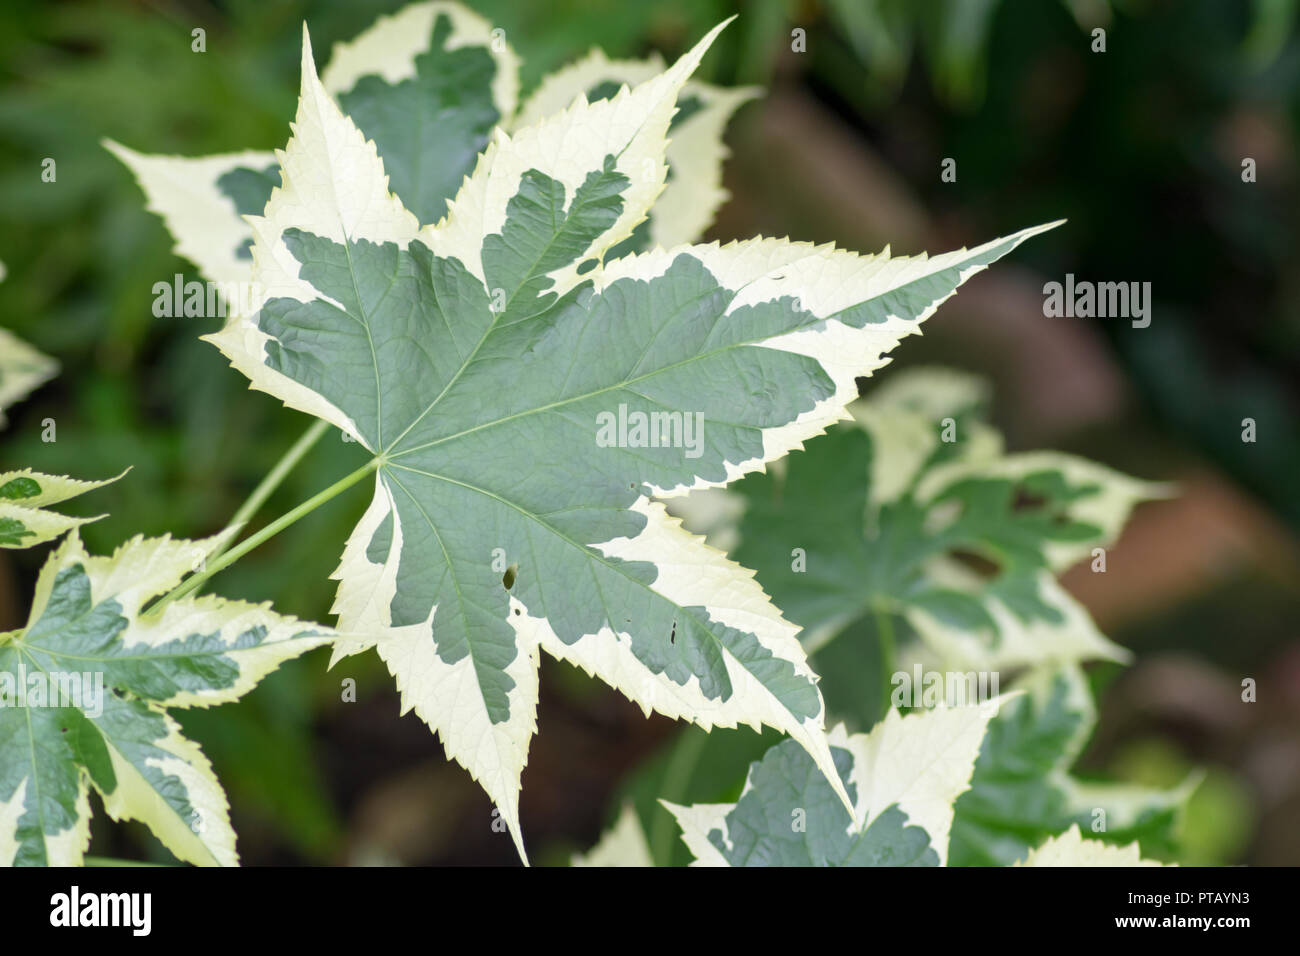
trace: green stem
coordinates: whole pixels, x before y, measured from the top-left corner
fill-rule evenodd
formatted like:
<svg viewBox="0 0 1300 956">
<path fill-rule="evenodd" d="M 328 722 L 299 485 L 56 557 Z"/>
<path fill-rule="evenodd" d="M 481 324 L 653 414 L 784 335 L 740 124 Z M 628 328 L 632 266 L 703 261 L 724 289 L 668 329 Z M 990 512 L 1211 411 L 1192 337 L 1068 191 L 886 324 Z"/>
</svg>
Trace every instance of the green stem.
<svg viewBox="0 0 1300 956">
<path fill-rule="evenodd" d="M 208 563 L 214 561 L 227 551 L 244 524 L 252 518 L 289 473 L 329 428 L 329 423 L 323 420 L 316 420 L 298 440 L 280 459 L 243 503 L 229 522 L 220 536 L 224 539 L 207 558 Z"/>
<path fill-rule="evenodd" d="M 316 420 L 291 448 L 286 452 L 272 469 L 263 479 L 229 522 L 228 529 L 232 531 L 252 518 L 287 475 L 330 427 L 328 421 Z M 219 556 L 219 552 L 208 559 Z"/>
<path fill-rule="evenodd" d="M 660 788 L 660 797 L 674 803 L 681 802 L 687 795 L 687 790 L 697 764 L 707 742 L 707 734 L 687 728 L 677 742 L 664 773 Z M 657 809 L 652 827 L 651 842 L 652 858 L 665 866 L 669 865 L 672 857 L 675 823 L 671 814 L 660 805 Z"/>
<path fill-rule="evenodd" d="M 170 592 L 158 600 L 148 613 L 155 613 L 168 603 L 191 593 L 203 585 L 207 580 L 298 520 L 364 478 L 379 466 L 380 459 L 376 458 L 288 512 L 216 559 L 209 561 L 205 570 L 191 576 Z"/>
<path fill-rule="evenodd" d="M 891 708 L 892 677 L 896 667 L 896 646 L 892 618 L 888 611 L 877 608 L 873 611 L 880 653 L 881 685 L 881 720 L 886 716 Z"/>
</svg>

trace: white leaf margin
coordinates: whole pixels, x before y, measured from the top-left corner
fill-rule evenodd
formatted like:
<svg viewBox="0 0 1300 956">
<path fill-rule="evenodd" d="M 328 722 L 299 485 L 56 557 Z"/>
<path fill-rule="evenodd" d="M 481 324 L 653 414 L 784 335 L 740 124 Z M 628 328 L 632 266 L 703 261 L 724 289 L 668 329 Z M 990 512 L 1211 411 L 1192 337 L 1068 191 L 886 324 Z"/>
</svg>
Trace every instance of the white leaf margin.
<svg viewBox="0 0 1300 956">
<path fill-rule="evenodd" d="M 439 16 L 447 16 L 452 28 L 445 45 L 449 51 L 469 46 L 486 46 L 497 67 L 492 86 L 493 99 L 503 123 L 515 114 L 518 102 L 520 59 L 506 40 L 505 31 L 462 4 L 436 1 L 410 4 L 394 13 L 377 18 L 371 26 L 351 40 L 334 43 L 328 64 L 319 76 L 325 91 L 333 96 L 350 91 L 363 76 L 376 75 L 393 85 L 415 76 L 415 59 L 430 50 L 434 23 Z"/>
<path fill-rule="evenodd" d="M 1077 824 L 1062 834 L 1048 839 L 1039 847 L 1031 851 L 1025 860 L 1017 862 L 1014 866 L 1035 867 L 1161 867 L 1167 864 L 1142 858 L 1140 848 L 1136 842 L 1122 847 L 1104 843 L 1098 840 L 1084 839 Z"/>
<path fill-rule="evenodd" d="M 653 867 L 654 863 L 646 835 L 635 809 L 630 803 L 625 803 L 615 822 L 601 837 L 597 844 L 585 853 L 572 855 L 571 867 Z"/>
<path fill-rule="evenodd" d="M 712 223 L 717 210 L 730 196 L 722 186 L 722 167 L 730 152 L 722 138 L 728 122 L 740 107 L 763 94 L 760 87 L 727 88 L 692 80 L 685 83 L 679 98 L 697 97 L 703 106 L 672 129 L 666 156 L 672 175 L 655 205 L 650 230 L 651 244 L 666 248 L 697 241 Z M 531 125 L 566 108 L 599 83 L 612 82 L 631 87 L 663 74 L 666 65 L 657 54 L 642 60 L 610 59 L 597 47 L 586 56 L 545 77 L 521 107 L 511 129 Z"/>
</svg>

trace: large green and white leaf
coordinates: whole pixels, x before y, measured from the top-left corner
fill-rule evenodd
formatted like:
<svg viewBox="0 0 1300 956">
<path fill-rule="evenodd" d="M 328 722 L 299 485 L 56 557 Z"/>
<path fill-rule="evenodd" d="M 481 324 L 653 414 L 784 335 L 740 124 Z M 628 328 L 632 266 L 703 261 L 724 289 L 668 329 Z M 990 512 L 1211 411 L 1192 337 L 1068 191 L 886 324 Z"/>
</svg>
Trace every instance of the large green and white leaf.
<svg viewBox="0 0 1300 956">
<path fill-rule="evenodd" d="M 6 329 L 0 327 L 0 428 L 6 424 L 4 410 L 27 395 L 56 374 L 58 369 L 57 363 L 30 346 Z M 6 267 L 0 261 L 0 282 L 6 277 Z"/>
<path fill-rule="evenodd" d="M 49 510 L 49 506 L 63 502 L 116 481 L 122 475 L 103 481 L 81 481 L 62 476 L 47 475 L 28 469 L 0 472 L 0 548 L 14 549 L 31 547 L 48 541 L 71 529 L 105 516 L 87 518 L 71 517 Z"/>
<path fill-rule="evenodd" d="M 941 667 L 999 671 L 1054 662 L 1066 663 L 1091 660 L 1130 661 L 1130 653 L 1101 634 L 1086 609 L 1046 570 L 1024 575 L 1018 583 L 1025 590 L 1004 595 L 990 592 L 985 580 L 957 562 L 934 560 L 926 570 L 937 590 L 926 596 L 924 604 L 906 609 L 906 619 L 919 638 L 940 657 Z M 975 612 L 975 601 L 983 606 Z"/>
<path fill-rule="evenodd" d="M 515 114 L 518 92 L 518 60 L 502 35 L 480 16 L 456 2 L 426 2 L 409 5 L 393 15 L 382 17 L 354 40 L 336 44 L 322 76 L 323 85 L 380 151 L 394 191 L 422 223 L 433 223 L 443 217 L 447 203 L 471 171 L 493 128 Z M 143 155 L 111 141 L 104 143 L 133 172 L 146 195 L 149 209 L 161 216 L 176 241 L 176 252 L 194 263 L 207 279 L 224 283 L 246 282 L 250 279 L 252 231 L 243 216 L 262 214 L 273 189 L 281 184 L 279 158 L 271 151 L 248 151 L 197 158 Z"/>
<path fill-rule="evenodd" d="M 1193 778 L 1177 788 L 1163 791 L 1133 785 L 1080 781 L 1070 773 L 1095 725 L 1096 713 L 1088 683 L 1078 667 L 1068 666 L 1060 669 L 1040 668 L 1027 673 L 1015 685 L 1026 693 L 1009 702 L 990 724 L 971 781 L 971 787 L 957 802 L 951 844 L 953 865 L 1008 865 L 1025 857 L 1037 844 L 1077 826 L 1096 845 L 1140 842 L 1145 851 L 1168 856 L 1174 849 L 1174 831 L 1180 811 L 1198 780 Z"/>
<path fill-rule="evenodd" d="M 683 839 L 697 859 L 693 865 L 754 866 L 902 866 L 946 864 L 954 802 L 967 787 L 986 726 L 1005 699 L 999 697 L 978 706 L 944 707 L 903 717 L 893 710 L 870 733 L 849 735 L 841 724 L 829 734 L 838 773 L 855 802 L 852 819 L 808 755 L 790 740 L 777 745 L 751 767 L 738 803 L 680 806 L 663 801 L 683 829 Z"/>
<path fill-rule="evenodd" d="M 329 631 L 258 606 L 210 596 L 176 600 L 150 616 L 141 608 L 200 564 L 220 540 L 194 541 L 134 538 L 109 557 L 88 556 L 75 532 L 50 557 L 39 576 L 27 627 L 0 636 L 0 865 L 77 865 L 89 842 L 89 789 L 94 786 L 111 818 L 141 820 L 179 859 L 201 865 L 238 863 L 226 798 L 197 745 L 183 737 L 168 709 L 217 705 L 240 697 L 281 662 L 329 642 Z"/>
<path fill-rule="evenodd" d="M 642 221 L 665 182 L 665 139 L 679 92 L 716 30 L 664 74 L 604 101 L 578 103 L 537 125 L 496 135 L 442 223 L 423 227 L 390 191 L 382 158 L 321 87 L 305 46 L 303 90 L 293 136 L 282 155 L 284 182 L 254 225 L 255 284 L 264 297 L 255 315 L 236 317 L 212 339 L 257 388 L 340 427 L 377 457 L 376 491 L 337 568 L 340 656 L 375 645 L 396 676 L 405 707 L 414 709 L 489 792 L 518 841 L 518 782 L 535 725 L 538 654 L 542 648 L 595 674 L 650 710 L 705 726 L 770 725 L 797 738 L 838 785 L 825 739 L 822 700 L 794 632 L 748 573 L 683 529 L 655 499 L 730 481 L 782 455 L 842 416 L 856 383 L 965 280 L 1039 230 L 933 258 L 861 257 L 832 248 L 763 239 L 726 246 L 688 246 L 601 262 Z M 630 410 L 679 423 L 675 442 L 603 441 L 610 419 Z"/>
<path fill-rule="evenodd" d="M 1085 840 L 1076 824 L 1059 836 L 1050 838 L 1030 853 L 1024 861 L 1015 865 L 1038 867 L 1159 867 L 1167 864 L 1142 858 L 1139 846 L 1135 843 L 1124 846 L 1114 846 L 1094 840 Z"/>
<path fill-rule="evenodd" d="M 592 849 L 585 854 L 574 854 L 570 864 L 575 867 L 654 867 L 653 859 L 645 833 L 635 809 L 631 804 L 626 804 L 615 823 Z"/>
<path fill-rule="evenodd" d="M 980 380 L 947 370 L 922 369 L 894 375 L 876 394 L 852 407 L 853 423 L 840 425 L 791 459 L 782 473 L 753 474 L 735 487 L 745 500 L 736 559 L 758 571 L 760 581 L 790 618 L 805 627 L 804 646 L 818 648 L 868 613 L 901 616 L 948 668 L 994 671 L 1053 661 L 1126 660 L 1126 652 L 1100 634 L 1085 609 L 1060 586 L 1055 573 L 1113 541 L 1136 502 L 1167 494 L 1164 486 L 1138 481 L 1072 456 L 1053 453 L 1005 454 L 1000 437 L 982 418 L 988 392 Z"/>
<path fill-rule="evenodd" d="M 650 217 L 638 225 L 631 237 L 606 253 L 607 259 L 657 246 L 667 248 L 698 241 L 712 223 L 716 211 L 729 197 L 722 185 L 722 166 L 729 153 L 722 139 L 727 124 L 738 108 L 761 93 L 757 87 L 726 88 L 689 80 L 678 97 L 678 109 L 671 122 L 666 156 L 669 168 L 667 181 Z M 512 128 L 531 126 L 571 105 L 581 95 L 587 103 L 614 97 L 622 87 L 645 83 L 662 73 L 666 66 L 657 54 L 642 60 L 610 60 L 597 48 L 584 58 L 544 78 L 520 110 Z"/>
</svg>

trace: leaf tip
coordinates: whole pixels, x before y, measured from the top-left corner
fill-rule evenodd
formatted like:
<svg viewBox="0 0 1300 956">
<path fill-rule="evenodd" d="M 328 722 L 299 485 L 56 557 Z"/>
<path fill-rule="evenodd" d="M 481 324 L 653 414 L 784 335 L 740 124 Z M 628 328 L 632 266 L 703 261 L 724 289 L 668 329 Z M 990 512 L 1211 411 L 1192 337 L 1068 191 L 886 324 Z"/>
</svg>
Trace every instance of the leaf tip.
<svg viewBox="0 0 1300 956">
<path fill-rule="evenodd" d="M 303 21 L 303 39 L 301 68 L 303 92 L 304 96 L 309 85 L 318 86 L 320 82 L 317 74 L 309 30 L 306 20 Z"/>
</svg>

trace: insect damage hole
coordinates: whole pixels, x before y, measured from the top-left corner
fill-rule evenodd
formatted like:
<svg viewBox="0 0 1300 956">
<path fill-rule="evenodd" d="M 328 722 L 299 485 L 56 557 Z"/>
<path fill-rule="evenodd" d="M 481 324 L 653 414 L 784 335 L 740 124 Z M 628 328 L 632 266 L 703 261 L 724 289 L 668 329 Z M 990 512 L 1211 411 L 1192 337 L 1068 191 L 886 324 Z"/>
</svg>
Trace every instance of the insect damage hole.
<svg viewBox="0 0 1300 956">
<path fill-rule="evenodd" d="M 504 572 L 502 580 L 503 585 L 506 590 L 510 590 L 515 582 L 517 577 L 518 568 L 518 564 L 512 564 Z"/>
<path fill-rule="evenodd" d="M 973 572 L 985 581 L 993 579 L 1001 573 L 1002 567 L 994 560 L 976 552 L 958 548 L 948 551 L 948 557 L 952 560 Z"/>
<path fill-rule="evenodd" d="M 1043 509 L 1048 503 L 1048 499 L 1043 495 L 1037 493 L 1022 484 L 1015 488 L 1011 508 L 1013 512 L 1019 512 Z"/>
<path fill-rule="evenodd" d="M 670 643 L 675 644 L 676 625 L 676 621 L 674 620 L 671 628 L 670 635 Z"/>
</svg>

